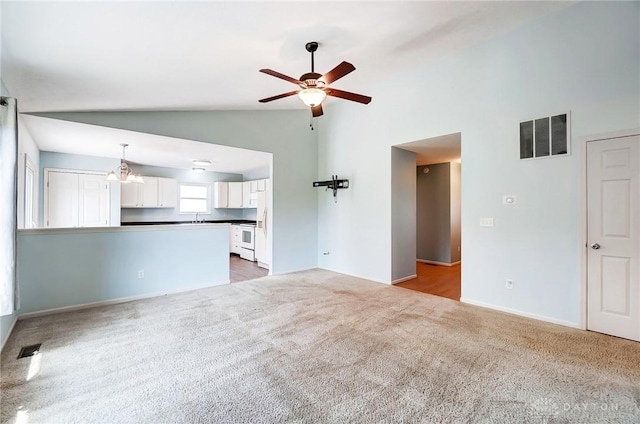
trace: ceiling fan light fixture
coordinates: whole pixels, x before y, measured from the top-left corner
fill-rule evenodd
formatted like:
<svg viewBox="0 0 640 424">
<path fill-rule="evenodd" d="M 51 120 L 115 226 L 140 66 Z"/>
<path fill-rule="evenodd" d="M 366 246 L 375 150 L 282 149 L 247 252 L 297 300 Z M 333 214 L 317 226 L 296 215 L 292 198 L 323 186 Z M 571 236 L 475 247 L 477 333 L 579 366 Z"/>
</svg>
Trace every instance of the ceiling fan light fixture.
<svg viewBox="0 0 640 424">
<path fill-rule="evenodd" d="M 203 173 L 205 172 L 205 168 L 199 167 L 193 167 L 192 170 L 193 172 L 198 173 Z"/>
<path fill-rule="evenodd" d="M 199 159 L 197 159 L 192 161 L 194 166 L 200 167 L 209 166 L 210 166 L 212 162 L 209 160 Z"/>
<path fill-rule="evenodd" d="M 298 94 L 299 98 L 303 101 L 304 104 L 310 107 L 320 105 L 325 99 L 327 95 L 325 91 L 317 88 L 307 88 L 301 90 Z"/>
</svg>

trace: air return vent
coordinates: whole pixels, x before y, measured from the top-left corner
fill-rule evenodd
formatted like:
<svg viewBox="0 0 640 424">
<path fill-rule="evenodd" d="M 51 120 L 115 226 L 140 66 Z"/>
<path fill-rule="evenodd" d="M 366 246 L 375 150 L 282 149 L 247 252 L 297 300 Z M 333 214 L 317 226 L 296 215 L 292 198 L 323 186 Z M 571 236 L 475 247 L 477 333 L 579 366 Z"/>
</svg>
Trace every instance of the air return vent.
<svg viewBox="0 0 640 424">
<path fill-rule="evenodd" d="M 29 357 L 33 356 L 39 353 L 41 346 L 41 344 L 36 344 L 34 345 L 26 346 L 21 348 L 20 352 L 17 358 L 18 359 Z"/>
<path fill-rule="evenodd" d="M 570 138 L 570 130 L 569 113 L 525 121 L 520 123 L 520 159 L 527 159 L 557 156 L 565 156 L 569 154 Z"/>
</svg>

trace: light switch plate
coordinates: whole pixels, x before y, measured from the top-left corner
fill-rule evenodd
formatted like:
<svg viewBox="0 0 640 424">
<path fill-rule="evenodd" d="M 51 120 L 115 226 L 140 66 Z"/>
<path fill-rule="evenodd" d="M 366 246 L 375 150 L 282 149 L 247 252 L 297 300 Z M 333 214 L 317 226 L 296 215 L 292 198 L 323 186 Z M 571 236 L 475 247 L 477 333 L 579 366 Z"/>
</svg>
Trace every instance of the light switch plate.
<svg viewBox="0 0 640 424">
<path fill-rule="evenodd" d="M 492 218 L 480 218 L 480 226 L 483 227 L 494 227 L 494 219 Z"/>
</svg>

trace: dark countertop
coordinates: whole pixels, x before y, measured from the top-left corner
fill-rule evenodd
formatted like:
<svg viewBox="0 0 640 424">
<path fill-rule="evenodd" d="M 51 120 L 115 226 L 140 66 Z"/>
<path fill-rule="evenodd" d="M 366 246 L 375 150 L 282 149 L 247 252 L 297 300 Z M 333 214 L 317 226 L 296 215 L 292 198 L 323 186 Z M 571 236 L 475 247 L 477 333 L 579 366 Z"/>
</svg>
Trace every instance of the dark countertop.
<svg viewBox="0 0 640 424">
<path fill-rule="evenodd" d="M 165 221 L 143 222 L 121 222 L 121 226 L 128 226 L 151 225 L 160 225 L 187 224 L 191 224 L 194 222 L 190 220 L 183 221 Z M 255 225 L 257 221 L 247 220 L 205 220 L 200 223 L 219 223 L 242 224 L 248 224 Z"/>
</svg>

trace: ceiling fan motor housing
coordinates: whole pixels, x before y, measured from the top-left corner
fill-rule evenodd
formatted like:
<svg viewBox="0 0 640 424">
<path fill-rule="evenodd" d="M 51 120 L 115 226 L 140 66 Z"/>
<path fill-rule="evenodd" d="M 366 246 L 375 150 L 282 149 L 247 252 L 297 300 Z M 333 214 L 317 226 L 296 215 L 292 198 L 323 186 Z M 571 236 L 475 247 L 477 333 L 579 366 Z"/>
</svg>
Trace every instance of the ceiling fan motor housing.
<svg viewBox="0 0 640 424">
<path fill-rule="evenodd" d="M 325 84 L 321 81 L 316 81 L 323 75 L 313 72 L 309 72 L 311 73 L 306 73 L 302 75 L 299 79 L 301 82 L 305 83 L 308 88 L 309 86 L 309 88 L 318 86 L 321 87 Z M 320 84 L 317 83 L 319 82 Z"/>
</svg>

